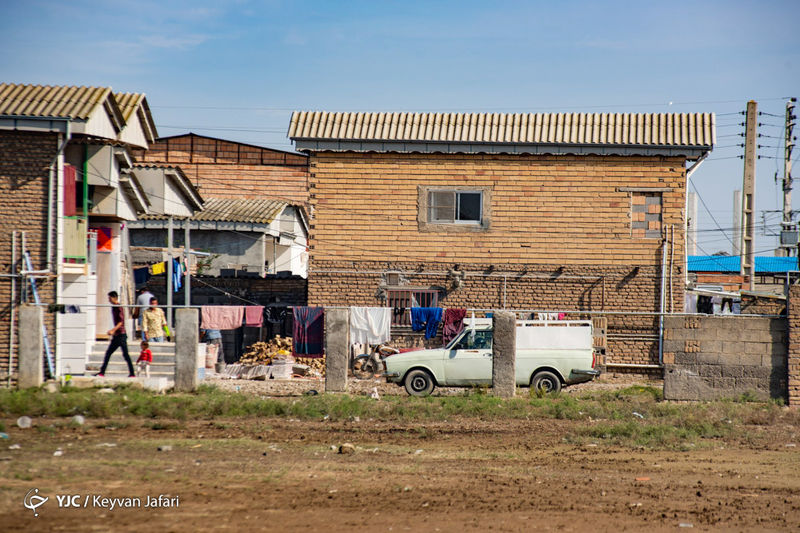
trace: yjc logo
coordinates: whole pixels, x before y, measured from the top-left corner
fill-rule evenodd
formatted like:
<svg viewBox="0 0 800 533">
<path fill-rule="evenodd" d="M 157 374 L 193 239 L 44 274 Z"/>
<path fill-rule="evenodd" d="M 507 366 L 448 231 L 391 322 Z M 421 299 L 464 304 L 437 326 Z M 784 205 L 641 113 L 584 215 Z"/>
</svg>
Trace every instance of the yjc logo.
<svg viewBox="0 0 800 533">
<path fill-rule="evenodd" d="M 34 512 L 34 516 L 38 517 L 39 515 L 37 511 L 37 508 L 44 504 L 50 497 L 43 497 L 38 495 L 39 489 L 35 488 L 28 491 L 23 501 L 24 506 Z"/>
</svg>

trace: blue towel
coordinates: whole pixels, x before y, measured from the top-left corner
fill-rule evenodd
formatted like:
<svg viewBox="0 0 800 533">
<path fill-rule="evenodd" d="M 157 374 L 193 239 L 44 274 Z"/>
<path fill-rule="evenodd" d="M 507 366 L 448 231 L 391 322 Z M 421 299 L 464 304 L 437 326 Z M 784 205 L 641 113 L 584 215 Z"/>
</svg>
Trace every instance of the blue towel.
<svg viewBox="0 0 800 533">
<path fill-rule="evenodd" d="M 173 259 L 173 288 L 174 292 L 178 292 L 182 286 L 182 275 L 183 273 L 180 262 L 176 259 Z"/>
<path fill-rule="evenodd" d="M 428 307 L 424 308 L 416 307 L 411 307 L 412 331 L 420 331 L 425 329 L 425 339 L 429 339 L 435 337 L 438 331 L 439 323 L 442 317 L 443 309 L 438 307 Z"/>
</svg>

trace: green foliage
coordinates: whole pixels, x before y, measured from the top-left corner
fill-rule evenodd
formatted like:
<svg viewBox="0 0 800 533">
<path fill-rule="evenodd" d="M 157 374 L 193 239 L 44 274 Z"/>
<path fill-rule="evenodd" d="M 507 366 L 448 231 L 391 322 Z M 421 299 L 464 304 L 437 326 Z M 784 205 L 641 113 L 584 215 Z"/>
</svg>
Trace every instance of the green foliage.
<svg viewBox="0 0 800 533">
<path fill-rule="evenodd" d="M 623 445 L 678 449 L 693 445 L 703 439 L 751 438 L 747 430 L 749 426 L 779 424 L 800 425 L 800 413 L 783 409 L 779 402 L 754 403 L 748 400 L 701 402 L 688 404 L 663 402 L 658 388 L 636 386 L 614 391 L 602 391 L 573 395 L 569 394 L 519 395 L 511 399 L 496 398 L 480 387 L 455 396 L 434 396 L 421 398 L 404 396 L 384 396 L 379 403 L 365 396 L 325 395 L 288 398 L 264 398 L 253 395 L 228 393 L 213 386 L 201 385 L 195 394 L 175 393 L 163 395 L 120 386 L 114 394 L 99 394 L 93 389 L 64 388 L 60 393 L 50 393 L 40 390 L 0 390 L 0 418 L 24 415 L 68 418 L 76 414 L 108 420 L 104 425 L 125 424 L 124 416 L 153 420 L 143 425 L 154 430 L 169 430 L 181 427 L 181 421 L 199 419 L 213 420 L 240 417 L 347 420 L 354 418 L 404 422 L 467 419 L 489 420 L 502 419 L 548 419 L 578 421 L 579 425 L 573 427 L 569 439 L 577 443 L 592 439 Z"/>
</svg>

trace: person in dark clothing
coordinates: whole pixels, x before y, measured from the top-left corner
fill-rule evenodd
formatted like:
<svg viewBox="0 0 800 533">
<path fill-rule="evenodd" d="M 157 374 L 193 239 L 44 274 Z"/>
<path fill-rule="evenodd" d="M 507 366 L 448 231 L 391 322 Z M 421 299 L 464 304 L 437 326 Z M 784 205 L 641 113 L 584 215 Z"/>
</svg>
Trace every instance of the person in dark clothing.
<svg viewBox="0 0 800 533">
<path fill-rule="evenodd" d="M 128 366 L 129 372 L 129 377 L 136 377 L 131 359 L 128 352 L 127 337 L 124 321 L 124 310 L 119 305 L 118 295 L 116 291 L 112 291 L 108 293 L 108 300 L 112 305 L 111 309 L 114 326 L 107 334 L 112 337 L 109 346 L 105 354 L 104 360 L 99 373 L 95 375 L 103 378 L 111 355 L 116 349 L 121 347 L 123 356 Z"/>
</svg>

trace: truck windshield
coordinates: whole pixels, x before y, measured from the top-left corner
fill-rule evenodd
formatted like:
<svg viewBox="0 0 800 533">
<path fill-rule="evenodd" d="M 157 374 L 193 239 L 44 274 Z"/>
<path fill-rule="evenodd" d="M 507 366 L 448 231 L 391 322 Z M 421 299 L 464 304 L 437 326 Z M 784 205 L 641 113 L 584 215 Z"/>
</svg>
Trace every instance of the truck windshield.
<svg viewBox="0 0 800 533">
<path fill-rule="evenodd" d="M 476 330 L 473 336 L 468 328 L 447 345 L 447 348 L 452 350 L 469 349 L 492 349 L 493 334 L 493 330 Z"/>
</svg>

